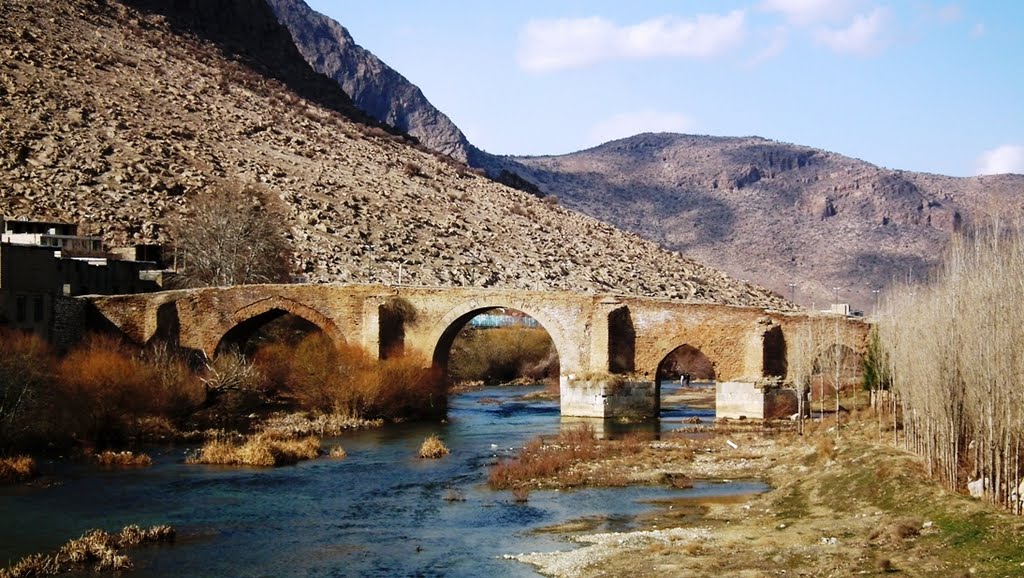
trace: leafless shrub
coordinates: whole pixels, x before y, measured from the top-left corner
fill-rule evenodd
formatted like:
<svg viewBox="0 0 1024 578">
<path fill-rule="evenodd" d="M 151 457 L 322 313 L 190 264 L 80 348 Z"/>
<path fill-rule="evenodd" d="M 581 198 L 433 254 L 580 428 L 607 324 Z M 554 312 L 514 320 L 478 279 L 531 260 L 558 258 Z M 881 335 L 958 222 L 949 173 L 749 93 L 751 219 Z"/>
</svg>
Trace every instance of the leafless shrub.
<svg viewBox="0 0 1024 578">
<path fill-rule="evenodd" d="M 876 559 L 875 567 L 876 571 L 880 572 L 885 573 L 891 572 L 895 570 L 892 563 L 890 559 L 885 557 L 880 557 Z"/>
<path fill-rule="evenodd" d="M 529 500 L 529 489 L 525 487 L 520 486 L 512 488 L 513 501 L 516 503 L 527 503 Z"/>
<path fill-rule="evenodd" d="M 39 414 L 53 378 L 55 358 L 48 344 L 38 335 L 0 329 L 0 378 L 0 450 L 12 445 L 36 428 Z"/>
<path fill-rule="evenodd" d="M 194 200 L 188 213 L 173 221 L 169 228 L 174 241 L 178 264 L 178 276 L 184 284 L 191 286 L 223 286 L 243 284 L 286 282 L 289 277 L 290 250 L 284 235 L 283 218 L 264 195 L 251 187 L 227 187 L 219 192 L 208 191 Z"/>
<path fill-rule="evenodd" d="M 218 355 L 212 362 L 207 361 L 205 365 L 205 372 L 200 378 L 209 395 L 219 395 L 229 391 L 261 391 L 265 385 L 264 375 L 256 365 L 244 355 L 236 350 L 229 350 Z"/>
<path fill-rule="evenodd" d="M 403 169 L 403 174 L 410 178 L 425 176 L 423 169 L 421 165 L 417 163 L 409 161 L 404 164 Z"/>
<path fill-rule="evenodd" d="M 897 541 L 908 539 L 919 535 L 922 525 L 921 519 L 907 517 L 900 518 L 892 522 L 889 526 L 889 533 L 892 538 Z"/>
</svg>

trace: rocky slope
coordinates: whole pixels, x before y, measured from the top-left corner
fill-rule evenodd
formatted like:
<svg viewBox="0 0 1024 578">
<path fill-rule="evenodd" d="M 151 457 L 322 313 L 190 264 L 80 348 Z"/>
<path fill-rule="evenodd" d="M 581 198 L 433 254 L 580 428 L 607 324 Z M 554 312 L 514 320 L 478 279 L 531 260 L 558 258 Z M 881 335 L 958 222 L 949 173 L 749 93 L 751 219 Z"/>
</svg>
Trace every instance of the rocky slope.
<svg viewBox="0 0 1024 578">
<path fill-rule="evenodd" d="M 992 214 L 1019 215 L 1024 207 L 1024 175 L 957 178 L 885 169 L 835 153 L 753 137 L 733 138 L 672 134 L 642 134 L 564 156 L 512 158 L 521 174 L 541 187 L 545 193 L 557 195 L 560 203 L 652 239 L 668 248 L 723 269 L 733 275 L 770 288 L 805 305 L 830 303 L 836 298 L 869 311 L 874 306 L 875 292 L 897 279 L 923 280 L 954 232 L 988 220 Z"/>
<path fill-rule="evenodd" d="M 471 146 L 466 138 L 450 119 L 429 102 L 420 89 L 371 53 L 355 43 L 348 31 L 337 22 L 311 9 L 301 0 L 266 0 L 280 22 L 289 29 L 297 47 L 313 69 L 335 80 L 352 99 L 356 105 L 374 118 L 417 138 L 425 146 L 466 163 L 471 155 Z"/>
<path fill-rule="evenodd" d="M 167 240 L 165 225 L 175 214 L 186 213 L 194 196 L 231 188 L 251 188 L 274 200 L 289 228 L 297 270 L 317 282 L 395 282 L 401 269 L 405 283 L 623 292 L 762 306 L 783 306 L 781 299 L 593 219 L 490 181 L 410 146 L 401 138 L 359 123 L 360 115 L 329 80 L 310 71 L 269 9 L 258 0 L 99 1 L 89 0 L 9 0 L 0 4 L 0 213 L 20 217 L 54 217 L 78 221 L 113 245 Z"/>
</svg>

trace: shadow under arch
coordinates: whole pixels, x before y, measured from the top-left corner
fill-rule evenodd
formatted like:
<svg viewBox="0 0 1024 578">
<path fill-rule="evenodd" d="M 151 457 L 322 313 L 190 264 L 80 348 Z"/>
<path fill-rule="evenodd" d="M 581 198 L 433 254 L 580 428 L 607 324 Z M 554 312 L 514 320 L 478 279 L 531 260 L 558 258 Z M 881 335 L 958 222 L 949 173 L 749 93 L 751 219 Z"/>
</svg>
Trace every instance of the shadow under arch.
<svg viewBox="0 0 1024 578">
<path fill-rule="evenodd" d="M 688 344 L 682 344 L 668 352 L 659 363 L 656 372 L 656 378 L 661 379 L 677 379 L 688 372 L 693 380 L 716 381 L 715 363 L 700 349 Z"/>
<path fill-rule="evenodd" d="M 332 320 L 315 309 L 299 302 L 278 296 L 274 296 L 253 303 L 238 310 L 232 315 L 230 324 L 220 335 L 216 342 L 208 345 L 205 351 L 208 357 L 213 358 L 226 347 L 232 344 L 244 343 L 263 326 L 285 315 L 290 314 L 305 321 L 319 329 L 337 345 L 344 345 L 346 341 L 344 335 Z"/>
<path fill-rule="evenodd" d="M 451 310 L 436 326 L 431 338 L 433 345 L 431 357 L 434 366 L 440 369 L 447 375 L 452 346 L 462 329 L 477 315 L 498 309 L 504 309 L 517 311 L 527 315 L 537 321 L 538 327 L 544 330 L 550 338 L 562 372 L 565 373 L 565 361 L 563 355 L 564 350 L 562 331 L 552 320 L 525 307 L 518 305 L 507 305 L 499 303 L 482 305 L 469 303 Z"/>
<path fill-rule="evenodd" d="M 663 408 L 663 394 L 662 381 L 670 381 L 674 384 L 668 391 L 673 391 L 677 388 L 675 384 L 690 386 L 691 381 L 715 382 L 718 377 L 716 370 L 716 363 L 701 349 L 688 343 L 683 343 L 664 353 L 659 362 L 654 373 L 655 397 L 657 405 L 656 410 L 660 416 Z"/>
</svg>

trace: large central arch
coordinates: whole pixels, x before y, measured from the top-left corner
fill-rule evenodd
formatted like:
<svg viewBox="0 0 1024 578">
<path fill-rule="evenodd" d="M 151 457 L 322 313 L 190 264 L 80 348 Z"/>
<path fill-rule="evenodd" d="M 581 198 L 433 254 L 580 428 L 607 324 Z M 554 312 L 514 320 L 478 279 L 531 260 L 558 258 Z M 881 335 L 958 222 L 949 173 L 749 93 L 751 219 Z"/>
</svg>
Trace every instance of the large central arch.
<svg viewBox="0 0 1024 578">
<path fill-rule="evenodd" d="M 430 348 L 431 359 L 435 365 L 447 371 L 451 346 L 461 330 L 473 317 L 488 311 L 501 308 L 517 310 L 536 320 L 539 326 L 548 333 L 558 357 L 562 375 L 579 367 L 578 348 L 574 348 L 567 339 L 565 329 L 555 320 L 542 312 L 520 303 L 486 302 L 478 302 L 474 300 L 452 308 L 431 328 L 426 338 Z"/>
</svg>

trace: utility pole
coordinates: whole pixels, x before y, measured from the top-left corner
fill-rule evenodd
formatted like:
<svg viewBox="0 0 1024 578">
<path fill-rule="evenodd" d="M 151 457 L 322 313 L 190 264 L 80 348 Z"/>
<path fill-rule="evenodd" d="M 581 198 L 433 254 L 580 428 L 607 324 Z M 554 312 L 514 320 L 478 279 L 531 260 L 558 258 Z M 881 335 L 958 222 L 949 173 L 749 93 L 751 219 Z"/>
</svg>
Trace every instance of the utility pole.
<svg viewBox="0 0 1024 578">
<path fill-rule="evenodd" d="M 790 301 L 795 304 L 795 290 L 797 286 L 797 284 L 792 282 L 787 284 L 790 289 Z"/>
</svg>

